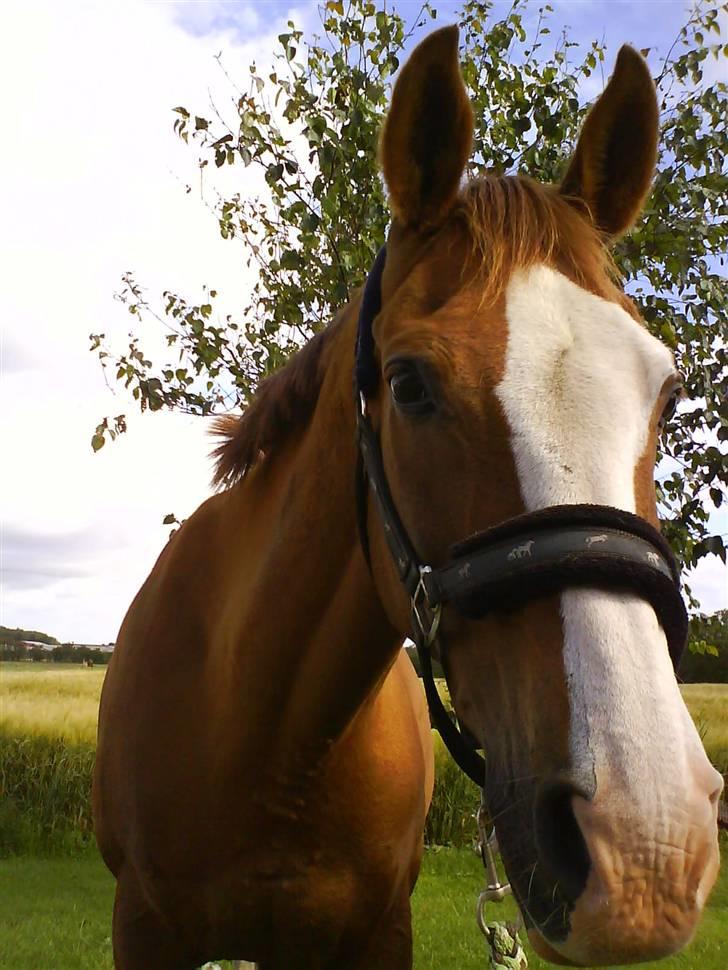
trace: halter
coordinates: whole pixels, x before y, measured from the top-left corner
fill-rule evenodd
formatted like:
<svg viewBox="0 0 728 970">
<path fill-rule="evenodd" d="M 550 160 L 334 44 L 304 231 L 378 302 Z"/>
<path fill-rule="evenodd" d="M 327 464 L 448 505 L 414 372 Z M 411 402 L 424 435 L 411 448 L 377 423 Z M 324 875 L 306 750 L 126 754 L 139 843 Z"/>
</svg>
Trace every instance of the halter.
<svg viewBox="0 0 728 970">
<path fill-rule="evenodd" d="M 367 481 L 371 490 L 387 544 L 400 578 L 410 598 L 412 622 L 411 636 L 416 646 L 431 719 L 456 763 L 482 789 L 486 764 L 470 738 L 458 728 L 445 709 L 434 682 L 432 663 L 433 649 L 447 668 L 443 639 L 439 629 L 443 607 L 449 606 L 466 618 L 481 618 L 489 613 L 512 610 L 537 597 L 571 588 L 584 587 L 633 592 L 651 604 L 665 632 L 672 664 L 676 671 L 686 643 L 688 618 L 680 591 L 679 569 L 668 542 L 649 522 L 634 514 L 608 506 L 584 504 L 559 505 L 512 517 L 451 547 L 448 561 L 438 568 L 421 560 L 398 514 L 387 481 L 378 435 L 371 422 L 366 403 L 379 384 L 372 326 L 381 306 L 381 280 L 387 253 L 384 245 L 378 254 L 366 282 L 359 315 L 354 376 L 359 454 L 356 476 L 356 501 L 360 537 L 364 554 L 371 568 L 367 524 Z"/>
</svg>

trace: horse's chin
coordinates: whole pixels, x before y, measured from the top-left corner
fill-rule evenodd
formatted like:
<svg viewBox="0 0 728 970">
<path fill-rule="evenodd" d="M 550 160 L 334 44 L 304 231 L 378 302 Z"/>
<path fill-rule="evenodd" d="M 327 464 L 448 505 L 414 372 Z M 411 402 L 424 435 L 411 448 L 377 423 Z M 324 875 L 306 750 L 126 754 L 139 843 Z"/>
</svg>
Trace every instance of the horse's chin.
<svg viewBox="0 0 728 970">
<path fill-rule="evenodd" d="M 553 948 L 536 928 L 529 928 L 527 932 L 530 944 L 538 956 L 542 959 L 556 965 L 571 966 L 582 966 L 565 957 Z"/>
</svg>

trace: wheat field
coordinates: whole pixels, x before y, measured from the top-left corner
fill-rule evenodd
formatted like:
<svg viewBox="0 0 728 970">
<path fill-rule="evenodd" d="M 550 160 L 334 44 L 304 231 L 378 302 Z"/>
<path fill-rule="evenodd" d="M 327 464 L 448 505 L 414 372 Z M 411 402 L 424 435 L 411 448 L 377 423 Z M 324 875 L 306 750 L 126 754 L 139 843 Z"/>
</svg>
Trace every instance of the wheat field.
<svg viewBox="0 0 728 970">
<path fill-rule="evenodd" d="M 89 669 L 77 665 L 0 662 L 0 731 L 25 736 L 41 735 L 65 739 L 74 743 L 95 743 L 98 704 L 106 668 L 99 666 Z M 728 768 L 728 684 L 691 684 L 682 686 L 681 690 L 711 760 L 724 771 Z"/>
<path fill-rule="evenodd" d="M 88 840 L 91 836 L 90 788 L 95 748 L 98 705 L 106 667 L 87 668 L 76 665 L 2 663 L 0 667 L 0 796 L 0 835 L 0 857 L 31 846 L 50 847 L 63 844 L 70 838 Z M 448 755 L 439 737 L 435 734 L 436 786 L 426 828 L 427 844 L 469 845 L 475 835 L 474 813 L 479 802 L 479 792 Z M 725 775 L 728 771 L 728 685 L 685 685 L 682 690 L 711 760 Z M 440 685 L 444 701 L 449 704 L 445 682 Z"/>
<path fill-rule="evenodd" d="M 0 730 L 12 734 L 30 736 L 44 735 L 63 738 L 71 742 L 95 743 L 96 727 L 99 699 L 105 673 L 105 667 L 85 668 L 79 665 L 23 663 L 0 663 Z"/>
</svg>

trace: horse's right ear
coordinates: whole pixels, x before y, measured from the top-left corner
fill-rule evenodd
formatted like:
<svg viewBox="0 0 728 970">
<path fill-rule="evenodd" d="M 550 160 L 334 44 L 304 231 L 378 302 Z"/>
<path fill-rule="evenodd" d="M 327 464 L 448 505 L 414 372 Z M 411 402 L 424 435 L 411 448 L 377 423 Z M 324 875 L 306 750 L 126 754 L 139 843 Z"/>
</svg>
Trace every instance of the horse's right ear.
<svg viewBox="0 0 728 970">
<path fill-rule="evenodd" d="M 455 201 L 472 145 L 473 114 L 459 68 L 457 27 L 451 26 L 434 32 L 418 45 L 400 73 L 395 86 L 380 145 L 381 163 L 394 217 L 404 225 L 423 230 L 434 228 L 444 220 Z"/>
<path fill-rule="evenodd" d="M 658 107 L 655 86 L 644 58 L 634 49 L 626 45 L 619 52 L 612 78 L 586 118 L 575 152 L 560 188 L 564 195 L 585 204 L 594 225 L 608 237 L 616 238 L 630 228 L 640 211 L 654 176 L 657 151 L 658 127 Z"/>
</svg>

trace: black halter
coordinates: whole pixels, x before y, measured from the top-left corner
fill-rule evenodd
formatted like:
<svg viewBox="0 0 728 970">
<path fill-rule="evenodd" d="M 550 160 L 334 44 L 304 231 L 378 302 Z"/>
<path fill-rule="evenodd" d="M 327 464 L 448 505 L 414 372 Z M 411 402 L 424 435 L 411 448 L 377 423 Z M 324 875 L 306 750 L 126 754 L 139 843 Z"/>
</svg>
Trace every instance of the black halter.
<svg viewBox="0 0 728 970">
<path fill-rule="evenodd" d="M 434 568 L 419 557 L 399 517 L 388 486 L 378 436 L 368 415 L 367 400 L 377 388 L 380 374 L 375 359 L 372 326 L 381 306 L 381 281 L 387 249 L 382 246 L 366 282 L 359 317 L 354 375 L 359 451 L 356 486 L 358 526 L 365 557 L 369 561 L 367 521 L 367 480 L 371 489 L 387 543 L 402 582 L 411 600 L 412 636 L 418 652 L 431 718 L 455 761 L 476 784 L 483 786 L 485 763 L 472 744 L 451 719 L 441 701 L 433 679 L 431 647 L 436 646 L 445 665 L 442 640 L 438 633 L 442 608 L 449 604 L 463 616 L 479 618 L 490 612 L 512 609 L 535 597 L 577 587 L 623 590 L 638 594 L 652 605 L 665 632 L 673 665 L 676 670 L 687 640 L 687 615 L 680 591 L 679 571 L 673 553 L 663 536 L 647 521 L 628 512 L 607 506 L 582 504 L 555 506 L 513 517 L 452 547 L 447 564 Z"/>
</svg>

